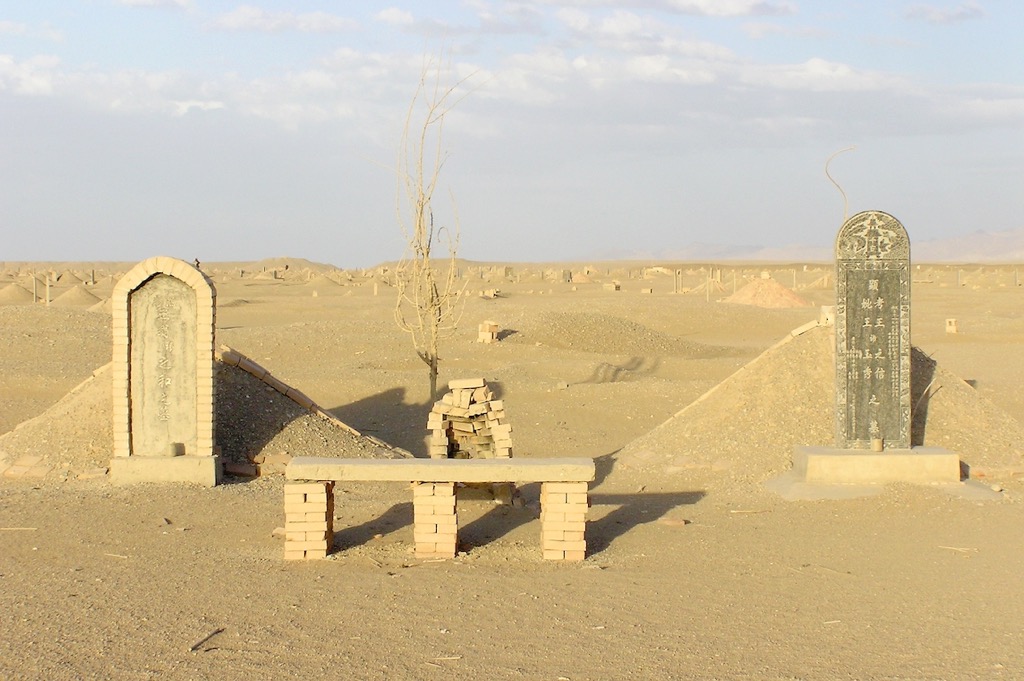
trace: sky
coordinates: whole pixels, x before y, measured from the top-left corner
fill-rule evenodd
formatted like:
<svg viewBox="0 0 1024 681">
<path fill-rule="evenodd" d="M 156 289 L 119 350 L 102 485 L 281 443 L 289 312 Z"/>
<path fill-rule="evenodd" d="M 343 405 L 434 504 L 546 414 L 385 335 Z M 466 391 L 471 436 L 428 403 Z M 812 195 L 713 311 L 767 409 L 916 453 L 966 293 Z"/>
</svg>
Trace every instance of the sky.
<svg viewBox="0 0 1024 681">
<path fill-rule="evenodd" d="M 670 259 L 694 244 L 776 247 L 798 244 L 830 249 L 845 214 L 882 209 L 902 221 L 913 242 L 1024 228 L 1024 3 L 1011 0 L 839 1 L 779 0 L 588 0 L 380 2 L 163 0 L 0 0 L 0 261 L 133 261 L 159 254 L 206 261 L 248 261 L 280 256 L 299 257 L 343 267 L 366 267 L 400 257 L 403 250 L 400 147 L 408 115 L 414 142 L 426 117 L 422 96 L 413 103 L 421 78 L 452 92 L 438 143 L 444 158 L 433 197 L 434 224 L 459 234 L 459 256 L 484 261 L 531 262 L 633 257 Z M 848 201 L 823 173 L 827 158 L 851 146 L 828 166 Z"/>
</svg>

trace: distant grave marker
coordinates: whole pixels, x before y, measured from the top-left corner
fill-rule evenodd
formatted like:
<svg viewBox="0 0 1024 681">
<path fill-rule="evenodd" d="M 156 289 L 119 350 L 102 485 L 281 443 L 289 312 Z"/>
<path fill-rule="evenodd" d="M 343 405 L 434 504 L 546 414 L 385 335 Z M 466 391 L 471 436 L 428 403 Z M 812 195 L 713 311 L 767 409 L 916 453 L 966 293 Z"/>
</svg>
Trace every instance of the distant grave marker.
<svg viewBox="0 0 1024 681">
<path fill-rule="evenodd" d="M 157 256 L 138 264 L 119 281 L 113 292 L 113 410 L 114 456 L 111 462 L 111 477 L 114 482 L 194 482 L 211 486 L 217 483 L 220 468 L 214 453 L 214 340 L 215 292 L 212 282 L 200 271 L 182 260 Z"/>
<path fill-rule="evenodd" d="M 865 211 L 851 217 L 841 226 L 836 242 L 836 447 L 847 449 L 879 449 L 880 440 L 885 449 L 910 449 L 911 443 L 910 243 L 906 231 L 895 217 L 880 211 Z"/>
</svg>

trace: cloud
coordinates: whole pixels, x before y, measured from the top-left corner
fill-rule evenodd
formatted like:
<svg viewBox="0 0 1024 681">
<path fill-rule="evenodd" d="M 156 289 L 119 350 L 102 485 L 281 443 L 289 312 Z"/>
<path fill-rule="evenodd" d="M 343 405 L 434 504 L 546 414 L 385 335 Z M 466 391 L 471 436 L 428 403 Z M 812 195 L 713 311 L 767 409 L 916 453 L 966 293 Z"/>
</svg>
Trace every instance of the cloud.
<svg viewBox="0 0 1024 681">
<path fill-rule="evenodd" d="M 984 10 L 977 2 L 967 2 L 953 8 L 942 8 L 931 5 L 919 4 L 908 8 L 904 14 L 905 18 L 938 25 L 944 25 L 982 18 L 986 15 Z"/>
<path fill-rule="evenodd" d="M 798 90 L 812 92 L 861 92 L 893 88 L 902 81 L 893 76 L 884 73 L 859 70 L 848 65 L 819 58 L 813 58 L 798 64 L 768 65 L 755 65 L 746 68 L 741 78 L 742 82 L 786 90 Z"/>
<path fill-rule="evenodd" d="M 798 10 L 795 2 L 766 0 L 583 0 L 542 0 L 542 3 L 564 7 L 583 7 L 593 9 L 603 7 L 627 7 L 690 15 L 726 18 L 749 16 L 787 16 L 796 14 Z"/>
<path fill-rule="evenodd" d="M 0 55 L 0 92 L 9 91 L 19 95 L 36 96 L 51 95 L 54 91 L 54 84 L 57 77 L 57 71 L 60 61 L 58 57 L 51 55 L 36 56 L 19 62 L 9 55 Z"/>
<path fill-rule="evenodd" d="M 794 27 L 776 23 L 764 22 L 748 22 L 741 25 L 741 30 L 749 37 L 755 39 L 761 39 L 769 37 L 798 38 L 827 38 L 828 32 L 820 28 L 809 26 L 798 26 Z"/>
<path fill-rule="evenodd" d="M 630 12 L 617 10 L 611 14 L 597 18 L 578 9 L 569 8 L 557 11 L 556 16 L 581 44 L 614 52 L 653 55 L 676 55 L 708 60 L 731 61 L 735 56 L 730 49 L 711 42 L 682 39 L 677 29 L 649 16 L 643 16 Z"/>
<path fill-rule="evenodd" d="M 397 27 L 408 33 L 447 40 L 455 36 L 467 36 L 474 37 L 500 35 L 538 35 L 543 33 L 543 25 L 544 15 L 541 10 L 526 3 L 512 2 L 500 4 L 497 8 L 492 7 L 492 3 L 476 0 L 464 0 L 463 6 L 474 13 L 471 19 L 460 23 L 448 19 L 430 18 L 417 18 L 410 12 L 392 6 L 375 14 L 377 21 Z"/>
<path fill-rule="evenodd" d="M 225 106 L 223 102 L 217 101 L 209 101 L 190 100 L 186 101 L 176 101 L 172 103 L 175 105 L 174 116 L 183 116 L 192 110 L 209 111 L 223 109 Z"/>
<path fill-rule="evenodd" d="M 377 12 L 376 19 L 384 23 L 399 26 L 408 26 L 413 24 L 415 20 L 413 16 L 410 12 L 393 7 Z"/>
<path fill-rule="evenodd" d="M 358 27 L 358 22 L 352 19 L 319 11 L 306 13 L 274 12 L 250 5 L 243 5 L 213 20 L 210 24 L 211 28 L 230 31 L 246 31 L 273 32 L 294 31 L 312 33 L 327 33 L 353 30 Z"/>
<path fill-rule="evenodd" d="M 35 29 L 24 23 L 0 20 L 0 35 L 10 35 L 42 38 L 54 42 L 61 42 L 64 37 L 62 32 L 52 28 L 49 24 L 43 24 L 42 27 Z"/>
<path fill-rule="evenodd" d="M 0 34 L 13 35 L 24 35 L 28 33 L 28 27 L 26 24 L 4 20 L 0 20 Z"/>
<path fill-rule="evenodd" d="M 656 7 L 662 6 L 666 9 L 678 11 L 682 13 L 714 17 L 767 16 L 783 16 L 797 14 L 796 5 L 792 2 L 775 2 L 767 0 L 664 0 L 664 2 L 651 3 Z"/>
<path fill-rule="evenodd" d="M 173 7 L 186 8 L 190 7 L 191 0 L 116 0 L 117 4 L 130 7 Z"/>
</svg>

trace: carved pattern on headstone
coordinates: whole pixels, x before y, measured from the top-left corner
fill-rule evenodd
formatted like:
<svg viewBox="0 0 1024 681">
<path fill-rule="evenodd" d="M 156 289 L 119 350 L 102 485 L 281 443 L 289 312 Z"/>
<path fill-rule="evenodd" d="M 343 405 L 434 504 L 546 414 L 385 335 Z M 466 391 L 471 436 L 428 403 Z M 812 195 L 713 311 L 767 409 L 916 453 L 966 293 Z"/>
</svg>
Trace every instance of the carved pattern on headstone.
<svg viewBox="0 0 1024 681">
<path fill-rule="evenodd" d="M 836 443 L 838 448 L 869 448 L 873 439 L 883 439 L 886 448 L 909 448 L 911 439 L 910 356 L 910 245 L 906 231 L 894 217 L 879 211 L 866 211 L 849 218 L 839 231 L 836 241 Z"/>
</svg>

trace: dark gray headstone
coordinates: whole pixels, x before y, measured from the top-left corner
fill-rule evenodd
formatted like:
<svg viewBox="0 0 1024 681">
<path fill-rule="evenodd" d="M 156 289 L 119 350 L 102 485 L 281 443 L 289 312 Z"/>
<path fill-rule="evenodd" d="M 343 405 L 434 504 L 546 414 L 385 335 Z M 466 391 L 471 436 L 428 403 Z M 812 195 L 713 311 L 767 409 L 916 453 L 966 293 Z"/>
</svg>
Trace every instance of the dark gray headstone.
<svg viewBox="0 0 1024 681">
<path fill-rule="evenodd" d="M 882 440 L 886 449 L 905 449 L 911 446 L 910 244 L 906 230 L 892 215 L 879 211 L 864 211 L 848 219 L 839 231 L 836 243 L 836 446 L 840 448 L 871 448 L 873 441 Z"/>
</svg>

